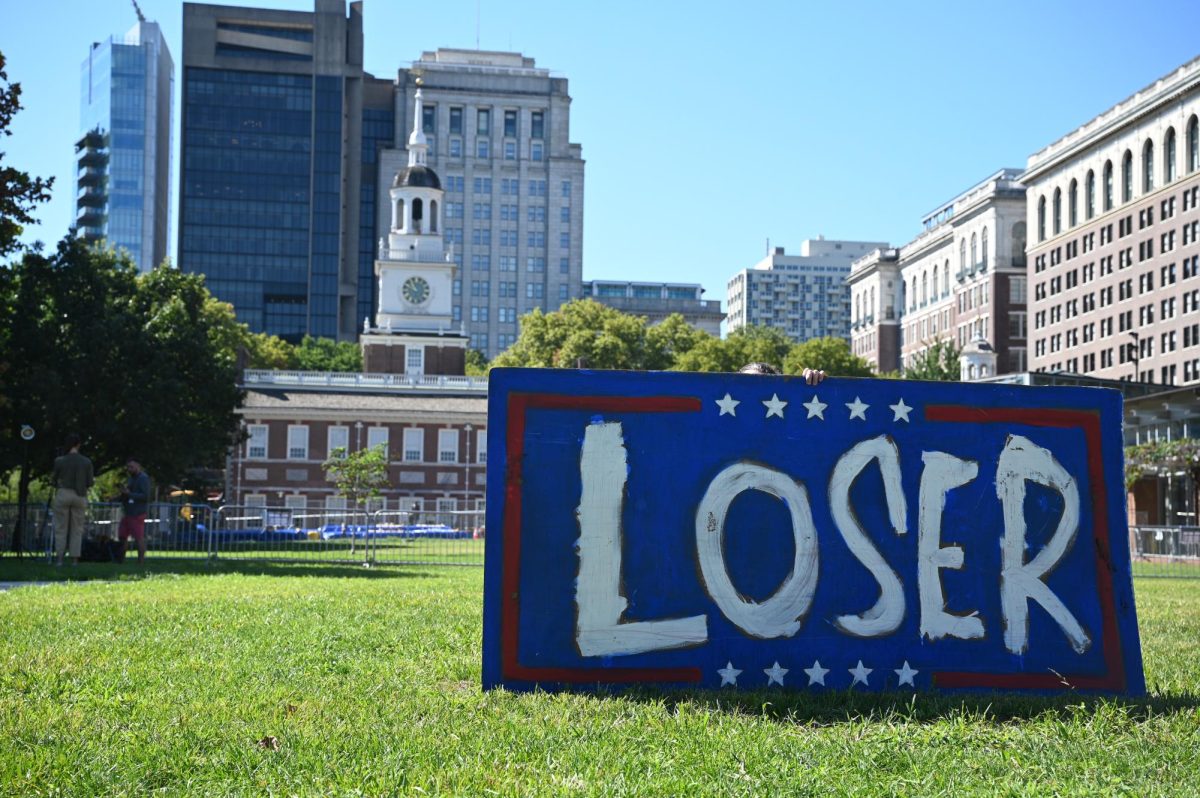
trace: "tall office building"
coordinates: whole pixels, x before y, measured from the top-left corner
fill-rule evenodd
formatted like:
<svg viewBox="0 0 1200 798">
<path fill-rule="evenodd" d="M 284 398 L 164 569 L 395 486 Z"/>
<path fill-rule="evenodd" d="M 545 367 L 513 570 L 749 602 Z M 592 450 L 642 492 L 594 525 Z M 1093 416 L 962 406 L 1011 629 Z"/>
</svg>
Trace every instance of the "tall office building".
<svg viewBox="0 0 1200 798">
<path fill-rule="evenodd" d="M 772 253 L 751 268 L 742 270 L 731 278 L 727 287 L 727 330 L 732 332 L 746 325 L 764 325 L 779 328 L 795 341 L 802 342 L 811 338 L 831 336 L 850 339 L 850 293 L 845 281 L 849 274 L 852 262 L 874 250 L 885 247 L 887 243 L 826 240 L 822 237 L 802 242 L 800 255 L 788 255 L 783 247 L 776 247 Z"/>
<path fill-rule="evenodd" d="M 1071 371 L 1100 377 L 1177 385 L 1200 383 L 1200 145 L 1200 57 L 1175 70 L 1029 157 L 1022 181 L 1028 188 L 1028 213 L 1033 353 L 1030 364 L 1034 371 Z"/>
<path fill-rule="evenodd" d="M 313 13 L 186 3 L 184 7 L 181 216 L 178 261 L 184 271 L 205 273 L 212 293 L 234 305 L 239 319 L 252 328 L 295 340 L 306 334 L 351 339 L 372 307 L 374 207 L 377 148 L 395 139 L 390 85 L 363 72 L 362 4 L 343 0 L 316 0 Z"/>
<path fill-rule="evenodd" d="M 77 213 L 75 222 L 78 234 L 89 240 L 104 240 L 116 248 L 126 250 L 141 271 L 146 272 L 161 263 L 166 256 L 169 235 L 172 138 L 173 62 L 158 24 L 140 18 L 126 34 L 93 44 L 81 67 L 80 138 L 76 145 L 77 174 L 76 179 Z"/>
<path fill-rule="evenodd" d="M 581 291 L 584 169 L 580 145 L 570 143 L 568 81 L 536 66 L 534 60 L 515 53 L 441 49 L 423 53 L 420 59 L 398 73 L 394 104 L 397 149 L 382 152 L 378 166 L 378 195 L 383 196 L 392 177 L 407 164 L 408 150 L 399 149 L 411 124 L 418 77 L 422 85 L 423 130 L 428 144 L 428 163 L 439 174 L 445 194 L 443 214 L 445 244 L 459 267 L 454 284 L 453 321 L 462 323 L 470 337 L 470 346 L 492 357 L 516 341 L 519 315 L 538 307 L 551 311 Z M 376 208 L 376 230 L 386 231 L 390 225 L 389 203 L 380 199 Z"/>
</svg>

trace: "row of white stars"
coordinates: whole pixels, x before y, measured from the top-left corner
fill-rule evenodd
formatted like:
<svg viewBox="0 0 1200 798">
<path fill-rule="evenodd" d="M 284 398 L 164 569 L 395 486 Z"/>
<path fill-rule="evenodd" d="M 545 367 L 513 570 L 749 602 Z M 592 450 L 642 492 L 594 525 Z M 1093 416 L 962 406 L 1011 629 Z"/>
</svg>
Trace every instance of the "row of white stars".
<svg viewBox="0 0 1200 798">
<path fill-rule="evenodd" d="M 773 393 L 771 399 L 761 401 L 766 409 L 766 419 L 774 416 L 784 419 L 784 408 L 790 403 L 780 399 Z M 808 410 L 807 419 L 817 418 L 824 421 L 824 413 L 829 404 L 822 402 L 815 393 L 809 402 L 800 405 Z M 736 416 L 736 407 L 742 402 L 734 398 L 727 392 L 723 398 L 714 400 L 720 409 L 719 416 L 729 415 Z M 866 411 L 871 407 L 856 396 L 854 402 L 844 403 L 849 411 L 849 419 L 866 420 Z M 894 413 L 893 421 L 901 421 L 910 422 L 909 414 L 912 409 L 901 397 L 897 403 L 888 406 Z"/>
<path fill-rule="evenodd" d="M 825 677 L 831 670 L 823 667 L 817 659 L 811 668 L 802 669 L 808 676 L 808 686 L 818 685 L 825 686 Z M 869 687 L 869 676 L 875 669 L 865 667 L 860 659 L 856 667 L 847 669 L 853 678 L 850 687 L 859 684 Z M 772 667 L 762 670 L 768 678 L 767 686 L 774 684 L 784 687 L 784 678 L 790 669 L 781 667 L 779 662 L 775 661 Z M 744 671 L 734 667 L 731 661 L 723 668 L 716 671 L 721 677 L 721 686 L 736 686 L 738 677 Z M 906 659 L 901 669 L 893 669 L 899 678 L 898 686 L 908 685 L 915 688 L 913 678 L 919 671 L 911 668 Z"/>
</svg>

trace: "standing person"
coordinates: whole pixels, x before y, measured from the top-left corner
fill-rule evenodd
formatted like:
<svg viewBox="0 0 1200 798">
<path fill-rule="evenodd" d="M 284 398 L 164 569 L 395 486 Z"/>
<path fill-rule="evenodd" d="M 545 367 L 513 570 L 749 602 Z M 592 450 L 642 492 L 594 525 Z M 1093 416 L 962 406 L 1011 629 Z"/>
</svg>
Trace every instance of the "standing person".
<svg viewBox="0 0 1200 798">
<path fill-rule="evenodd" d="M 56 566 L 62 566 L 66 552 L 69 547 L 72 565 L 77 564 L 80 553 L 87 509 L 87 493 L 94 481 L 93 465 L 90 459 L 80 453 L 81 439 L 78 434 L 71 433 L 66 436 L 64 443 L 67 453 L 55 459 L 52 472 L 52 482 L 56 489 L 52 507 L 54 515 Z"/>
<path fill-rule="evenodd" d="M 118 540 L 123 543 L 131 536 L 135 537 L 138 547 L 138 563 L 144 565 L 145 555 L 145 520 L 151 487 L 149 478 L 138 461 L 130 457 L 126 463 L 125 469 L 129 475 L 126 485 L 121 490 L 123 514 L 119 526 Z"/>
</svg>

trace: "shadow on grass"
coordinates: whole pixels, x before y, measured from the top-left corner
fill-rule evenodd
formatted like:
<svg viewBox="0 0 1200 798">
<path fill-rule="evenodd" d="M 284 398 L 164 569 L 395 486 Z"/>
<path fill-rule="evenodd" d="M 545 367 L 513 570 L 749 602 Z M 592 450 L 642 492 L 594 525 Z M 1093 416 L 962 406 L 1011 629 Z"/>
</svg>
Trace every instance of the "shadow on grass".
<svg viewBox="0 0 1200 798">
<path fill-rule="evenodd" d="M 136 580 L 165 575 L 191 575 L 206 576 L 226 574 L 239 574 L 255 576 L 386 579 L 428 577 L 427 572 L 399 567 L 368 567 L 352 563 L 280 563 L 257 561 L 215 560 L 176 558 L 148 558 L 145 565 L 138 565 L 134 556 L 123 563 L 81 563 L 76 566 L 54 567 L 40 558 L 27 558 L 0 557 L 0 582 L 59 582 L 105 580 L 113 581 Z"/>
<path fill-rule="evenodd" d="M 686 706 L 764 718 L 782 724 L 805 725 L 823 725 L 865 720 L 890 720 L 920 723 L 937 722 L 953 717 L 980 722 L 1002 723 L 1051 715 L 1059 719 L 1077 718 L 1081 713 L 1092 714 L 1102 707 L 1116 707 L 1135 722 L 1183 711 L 1193 711 L 1200 707 L 1200 694 L 1192 693 L 1132 698 L 1073 693 L 1050 696 L 1036 696 L 993 693 L 946 693 L 920 692 L 861 693 L 849 691 L 834 691 L 823 693 L 749 691 L 737 693 L 710 690 L 655 693 L 648 691 L 632 691 L 619 694 L 623 699 L 661 703 L 670 708 Z M 604 697 L 617 697 L 617 692 Z"/>
</svg>

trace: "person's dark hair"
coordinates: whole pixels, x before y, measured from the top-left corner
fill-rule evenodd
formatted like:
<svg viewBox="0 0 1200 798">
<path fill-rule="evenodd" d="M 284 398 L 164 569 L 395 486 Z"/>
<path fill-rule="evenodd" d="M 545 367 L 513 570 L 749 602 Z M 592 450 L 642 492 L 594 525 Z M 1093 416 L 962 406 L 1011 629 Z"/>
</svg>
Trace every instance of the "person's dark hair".
<svg viewBox="0 0 1200 798">
<path fill-rule="evenodd" d="M 771 364 L 763 362 L 750 362 L 739 369 L 739 373 L 767 375 L 777 375 L 781 374 L 780 370 Z"/>
<path fill-rule="evenodd" d="M 64 448 L 68 451 L 76 447 L 81 445 L 81 437 L 75 433 L 68 433 L 64 439 Z"/>
</svg>

